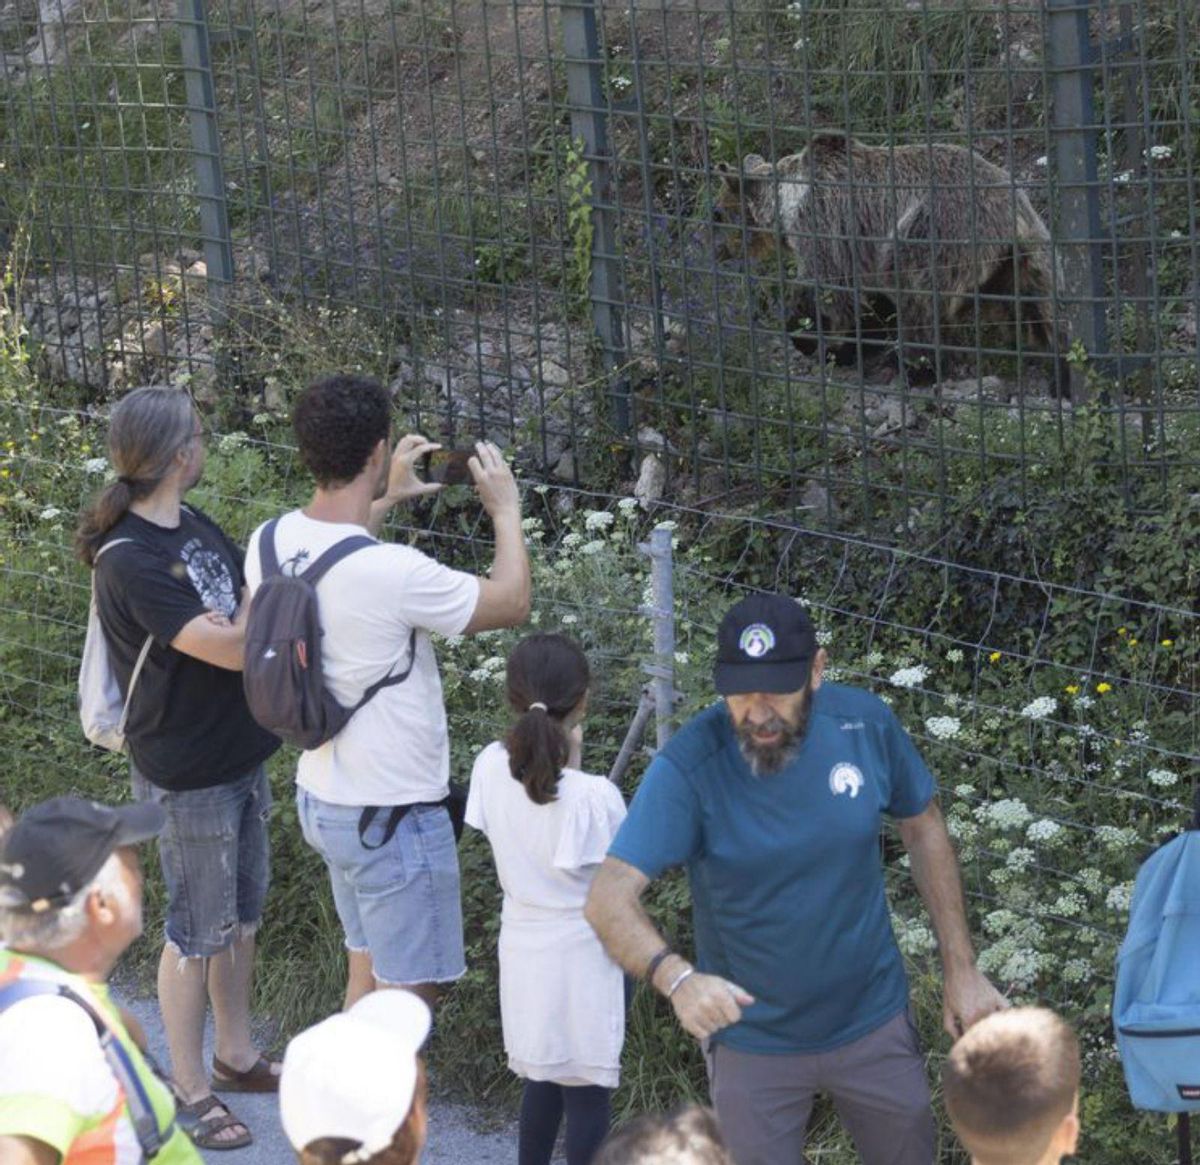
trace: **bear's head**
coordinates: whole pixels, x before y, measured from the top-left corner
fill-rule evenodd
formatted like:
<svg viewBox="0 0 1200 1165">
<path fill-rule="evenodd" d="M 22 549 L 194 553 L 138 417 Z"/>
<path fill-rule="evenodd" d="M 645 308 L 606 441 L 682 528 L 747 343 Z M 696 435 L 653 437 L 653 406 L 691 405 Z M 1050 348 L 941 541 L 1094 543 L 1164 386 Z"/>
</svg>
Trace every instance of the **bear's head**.
<svg viewBox="0 0 1200 1165">
<path fill-rule="evenodd" d="M 774 254 L 790 232 L 796 231 L 804 202 L 810 189 L 805 177 L 804 154 L 786 156 L 775 163 L 769 163 L 759 154 L 749 154 L 744 158 L 740 171 L 721 163 L 717 169 L 721 185 L 714 203 L 714 220 L 718 230 L 717 256 L 720 261 L 734 258 L 763 259 Z"/>
</svg>

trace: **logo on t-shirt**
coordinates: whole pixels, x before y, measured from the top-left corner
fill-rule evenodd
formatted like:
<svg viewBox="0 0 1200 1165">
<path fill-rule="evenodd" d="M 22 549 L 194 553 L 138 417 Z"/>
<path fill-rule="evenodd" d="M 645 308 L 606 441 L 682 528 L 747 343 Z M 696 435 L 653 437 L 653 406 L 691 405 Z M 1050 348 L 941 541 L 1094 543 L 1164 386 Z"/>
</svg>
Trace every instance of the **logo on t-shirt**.
<svg viewBox="0 0 1200 1165">
<path fill-rule="evenodd" d="M 863 774 L 854 764 L 847 762 L 838 762 L 832 769 L 829 776 L 829 784 L 831 791 L 835 796 L 848 793 L 852 799 L 857 796 L 864 782 Z"/>
<path fill-rule="evenodd" d="M 759 658 L 771 650 L 775 645 L 775 637 L 771 628 L 761 622 L 749 626 L 742 633 L 739 639 L 739 648 L 746 654 L 752 658 Z"/>
<path fill-rule="evenodd" d="M 237 599 L 233 577 L 224 560 L 218 553 L 205 547 L 199 538 L 191 538 L 180 549 L 180 556 L 186 568 L 188 576 L 202 603 L 210 610 L 232 618 L 237 610 Z"/>
</svg>

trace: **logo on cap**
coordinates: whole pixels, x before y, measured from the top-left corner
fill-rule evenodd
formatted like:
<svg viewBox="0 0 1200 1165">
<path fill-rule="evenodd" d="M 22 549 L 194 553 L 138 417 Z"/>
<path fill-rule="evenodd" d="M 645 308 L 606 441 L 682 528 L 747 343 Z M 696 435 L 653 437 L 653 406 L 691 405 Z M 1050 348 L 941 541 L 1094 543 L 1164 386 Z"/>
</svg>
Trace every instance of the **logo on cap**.
<svg viewBox="0 0 1200 1165">
<path fill-rule="evenodd" d="M 829 774 L 829 784 L 831 791 L 835 796 L 849 792 L 851 799 L 856 798 L 864 782 L 863 773 L 854 765 L 847 762 L 842 762 L 835 765 Z"/>
<path fill-rule="evenodd" d="M 760 658 L 774 648 L 776 642 L 774 633 L 771 628 L 762 623 L 755 623 L 746 628 L 742 633 L 739 639 L 739 649 L 752 658 Z"/>
</svg>

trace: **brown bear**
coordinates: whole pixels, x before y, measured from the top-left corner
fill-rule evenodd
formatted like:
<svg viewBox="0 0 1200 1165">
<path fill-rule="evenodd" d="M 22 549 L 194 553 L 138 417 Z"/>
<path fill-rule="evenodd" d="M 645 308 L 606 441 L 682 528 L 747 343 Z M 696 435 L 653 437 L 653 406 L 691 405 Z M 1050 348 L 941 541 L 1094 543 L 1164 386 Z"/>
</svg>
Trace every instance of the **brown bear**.
<svg viewBox="0 0 1200 1165">
<path fill-rule="evenodd" d="M 1014 338 L 1003 349 L 1032 348 L 1055 357 L 1053 385 L 1061 395 L 1069 390 L 1069 332 L 1054 310 L 1054 294 L 1063 287 L 1045 224 L 1008 172 L 962 147 L 943 144 L 873 147 L 838 133 L 817 133 L 803 151 L 768 164 L 759 154 L 746 156 L 741 172 L 721 166 L 722 186 L 714 210 L 724 240 L 718 256 L 727 259 L 745 244 L 751 257 L 764 258 L 782 242 L 794 255 L 799 280 L 806 286 L 795 315 L 807 318 L 793 337 L 807 350 L 853 363 L 859 348 L 896 354 L 901 365 L 932 361 L 935 350 L 972 354 L 980 342 L 979 327 L 999 322 L 1009 324 Z"/>
</svg>

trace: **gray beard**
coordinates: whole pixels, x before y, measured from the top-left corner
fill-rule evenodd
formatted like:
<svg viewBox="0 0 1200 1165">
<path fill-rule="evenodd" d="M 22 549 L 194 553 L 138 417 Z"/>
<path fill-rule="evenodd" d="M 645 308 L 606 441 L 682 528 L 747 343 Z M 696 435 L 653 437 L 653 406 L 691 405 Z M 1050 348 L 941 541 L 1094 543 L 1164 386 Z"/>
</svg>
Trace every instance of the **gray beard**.
<svg viewBox="0 0 1200 1165">
<path fill-rule="evenodd" d="M 811 691 L 801 706 L 799 723 L 793 727 L 777 716 L 763 726 L 783 733 L 779 743 L 765 747 L 754 742 L 752 732 L 746 724 L 735 729 L 740 751 L 755 777 L 768 777 L 777 774 L 791 762 L 799 750 L 807 731 L 811 707 Z"/>
</svg>

